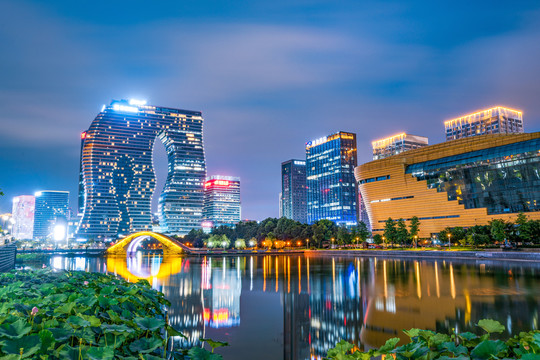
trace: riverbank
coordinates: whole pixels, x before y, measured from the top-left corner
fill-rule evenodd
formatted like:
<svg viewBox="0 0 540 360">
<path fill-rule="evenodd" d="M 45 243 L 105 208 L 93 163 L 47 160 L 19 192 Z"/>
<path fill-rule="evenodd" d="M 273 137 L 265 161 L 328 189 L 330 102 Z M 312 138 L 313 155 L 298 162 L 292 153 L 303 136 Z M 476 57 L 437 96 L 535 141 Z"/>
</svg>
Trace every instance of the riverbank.
<svg viewBox="0 0 540 360">
<path fill-rule="evenodd" d="M 351 257 L 383 257 L 387 258 L 440 259 L 484 259 L 504 261 L 540 261 L 540 252 L 504 251 L 474 251 L 462 250 L 458 251 L 448 250 L 338 250 L 306 250 L 303 255 L 310 256 L 328 256 Z"/>
</svg>

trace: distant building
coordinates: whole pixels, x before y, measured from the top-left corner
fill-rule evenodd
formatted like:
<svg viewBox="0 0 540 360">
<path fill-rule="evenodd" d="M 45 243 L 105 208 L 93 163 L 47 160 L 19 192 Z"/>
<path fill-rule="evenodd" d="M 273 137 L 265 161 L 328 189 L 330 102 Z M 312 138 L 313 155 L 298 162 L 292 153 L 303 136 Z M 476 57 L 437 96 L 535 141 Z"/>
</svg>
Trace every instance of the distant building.
<svg viewBox="0 0 540 360">
<path fill-rule="evenodd" d="M 445 132 L 447 141 L 468 137 L 488 134 L 509 133 L 523 133 L 523 119 L 522 112 L 503 107 L 498 106 L 492 108 L 483 110 L 470 114 L 465 115 L 451 120 L 445 121 Z"/>
<path fill-rule="evenodd" d="M 14 223 L 13 222 L 12 234 L 16 239 L 23 240 L 32 239 L 33 237 L 34 220 L 35 202 L 35 197 L 32 195 L 21 195 L 13 198 L 12 216 Z"/>
<path fill-rule="evenodd" d="M 307 209 L 307 218 L 309 225 L 323 219 L 329 219 L 338 225 L 353 226 L 357 225 L 357 213 L 358 209 L 354 171 L 357 164 L 357 156 L 356 133 L 340 132 L 306 143 Z"/>
<path fill-rule="evenodd" d="M 213 175 L 208 177 L 204 185 L 204 198 L 203 217 L 205 221 L 211 221 L 213 226 L 217 227 L 221 225 L 225 225 L 229 226 L 238 223 L 241 219 L 240 184 L 240 178 L 227 176 Z"/>
<path fill-rule="evenodd" d="M 280 217 L 282 216 L 303 223 L 307 223 L 307 202 L 306 179 L 306 162 L 303 160 L 296 160 L 292 159 L 284 162 L 281 165 L 282 188 L 281 195 L 281 210 Z"/>
<path fill-rule="evenodd" d="M 80 163 L 79 164 L 79 171 L 78 194 L 78 207 L 77 214 L 83 214 L 85 205 L 84 201 L 85 197 L 85 191 L 83 177 L 83 164 L 82 160 L 83 158 L 83 154 L 84 142 L 86 138 L 87 133 L 86 131 L 81 133 L 80 159 L 81 159 Z"/>
<path fill-rule="evenodd" d="M 383 139 L 377 140 L 372 142 L 373 152 L 373 160 L 376 160 L 399 154 L 406 151 L 422 147 L 428 145 L 428 139 L 427 137 L 412 135 L 403 133 Z"/>
<path fill-rule="evenodd" d="M 151 201 L 156 185 L 156 180 L 152 158 L 152 150 L 156 141 L 160 141 L 164 144 L 168 160 L 168 172 L 165 185 L 160 195 L 158 205 L 161 228 L 169 234 L 187 234 L 192 228 L 199 229 L 202 219 L 204 182 L 206 177 L 206 167 L 203 143 L 203 118 L 201 112 L 149 105 L 145 101 L 133 100 L 113 100 L 110 105 L 103 107 L 90 126 L 82 135 L 81 169 L 82 177 L 79 181 L 84 189 L 84 195 L 79 195 L 79 204 L 84 204 L 83 217 L 76 236 L 83 238 L 113 238 L 121 234 L 152 229 Z"/>
<path fill-rule="evenodd" d="M 520 211 L 532 219 L 540 221 L 540 132 L 518 134 L 491 134 L 435 144 L 398 155 L 360 165 L 355 170 L 356 177 L 371 223 L 373 233 L 382 235 L 387 218 L 406 220 L 407 225 L 414 216 L 418 217 L 421 223 L 419 237 L 428 238 L 435 236 L 443 229 L 449 227 L 469 227 L 488 224 L 492 219 L 501 219 L 515 221 Z"/>
<path fill-rule="evenodd" d="M 67 191 L 40 191 L 35 193 L 35 207 L 34 218 L 33 239 L 46 239 L 52 237 L 55 225 L 63 225 L 67 229 L 68 212 L 69 192 Z"/>
</svg>

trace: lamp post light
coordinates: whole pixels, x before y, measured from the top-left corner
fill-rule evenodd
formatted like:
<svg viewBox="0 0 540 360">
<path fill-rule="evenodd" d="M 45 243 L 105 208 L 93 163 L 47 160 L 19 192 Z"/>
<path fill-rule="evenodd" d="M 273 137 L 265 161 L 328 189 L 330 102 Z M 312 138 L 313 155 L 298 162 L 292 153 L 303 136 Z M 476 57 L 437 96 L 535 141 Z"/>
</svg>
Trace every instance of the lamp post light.
<svg viewBox="0 0 540 360">
<path fill-rule="evenodd" d="M 332 244 L 332 250 L 334 247 L 334 240 L 335 240 L 332 236 L 331 240 Z"/>
<path fill-rule="evenodd" d="M 360 237 L 356 237 L 356 244 L 358 248 L 359 238 Z"/>
<path fill-rule="evenodd" d="M 418 237 L 417 235 L 414 236 L 415 242 L 415 248 L 417 248 L 418 244 L 418 239 L 417 241 Z"/>
<path fill-rule="evenodd" d="M 452 234 L 448 233 L 448 242 L 449 240 L 448 248 L 450 251 L 451 247 L 451 235 Z"/>
<path fill-rule="evenodd" d="M 306 241 L 306 249 L 309 249 L 309 238 L 307 238 Z"/>
</svg>

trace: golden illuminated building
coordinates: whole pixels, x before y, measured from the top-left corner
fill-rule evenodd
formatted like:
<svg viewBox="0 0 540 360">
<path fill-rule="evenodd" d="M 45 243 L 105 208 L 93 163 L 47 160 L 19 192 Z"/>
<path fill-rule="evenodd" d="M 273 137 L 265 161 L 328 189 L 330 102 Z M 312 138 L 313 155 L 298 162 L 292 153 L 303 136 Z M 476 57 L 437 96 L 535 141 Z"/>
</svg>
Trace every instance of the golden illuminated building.
<svg viewBox="0 0 540 360">
<path fill-rule="evenodd" d="M 373 160 L 377 160 L 401 153 L 410 150 L 426 146 L 428 145 L 428 138 L 426 137 L 413 135 L 404 133 L 399 133 L 401 134 L 394 135 L 384 139 L 376 140 L 372 142 L 373 152 Z"/>
<path fill-rule="evenodd" d="M 519 212 L 523 212 L 532 219 L 540 219 L 540 132 L 517 134 L 493 134 L 461 139 L 425 147 L 361 165 L 355 169 L 355 175 L 367 210 L 374 234 L 382 234 L 385 222 L 388 218 L 409 220 L 416 215 L 421 221 L 419 238 L 427 238 L 447 227 L 468 227 L 480 224 L 486 224 L 493 219 L 514 220 Z"/>
<path fill-rule="evenodd" d="M 445 132 L 447 141 L 468 137 L 488 134 L 507 133 L 523 133 L 523 115 L 521 111 L 499 106 L 482 110 L 453 119 L 445 121 Z"/>
</svg>

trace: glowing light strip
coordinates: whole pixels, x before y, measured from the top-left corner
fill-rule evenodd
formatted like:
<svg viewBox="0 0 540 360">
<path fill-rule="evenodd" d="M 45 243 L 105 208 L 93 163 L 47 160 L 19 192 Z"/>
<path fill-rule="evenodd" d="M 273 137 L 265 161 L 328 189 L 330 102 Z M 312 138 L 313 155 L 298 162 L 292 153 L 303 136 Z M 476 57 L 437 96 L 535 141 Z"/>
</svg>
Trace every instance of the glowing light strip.
<svg viewBox="0 0 540 360">
<path fill-rule="evenodd" d="M 491 108 L 478 111 L 474 113 L 465 115 L 460 117 L 445 121 L 444 123 L 446 127 L 452 126 L 454 124 L 458 122 L 466 121 L 470 123 L 478 119 L 474 117 L 477 117 L 484 113 L 488 112 L 490 116 L 493 111 L 502 109 L 508 112 L 514 112 L 522 120 L 522 111 L 516 110 L 509 108 L 500 106 L 496 106 Z"/>
</svg>

